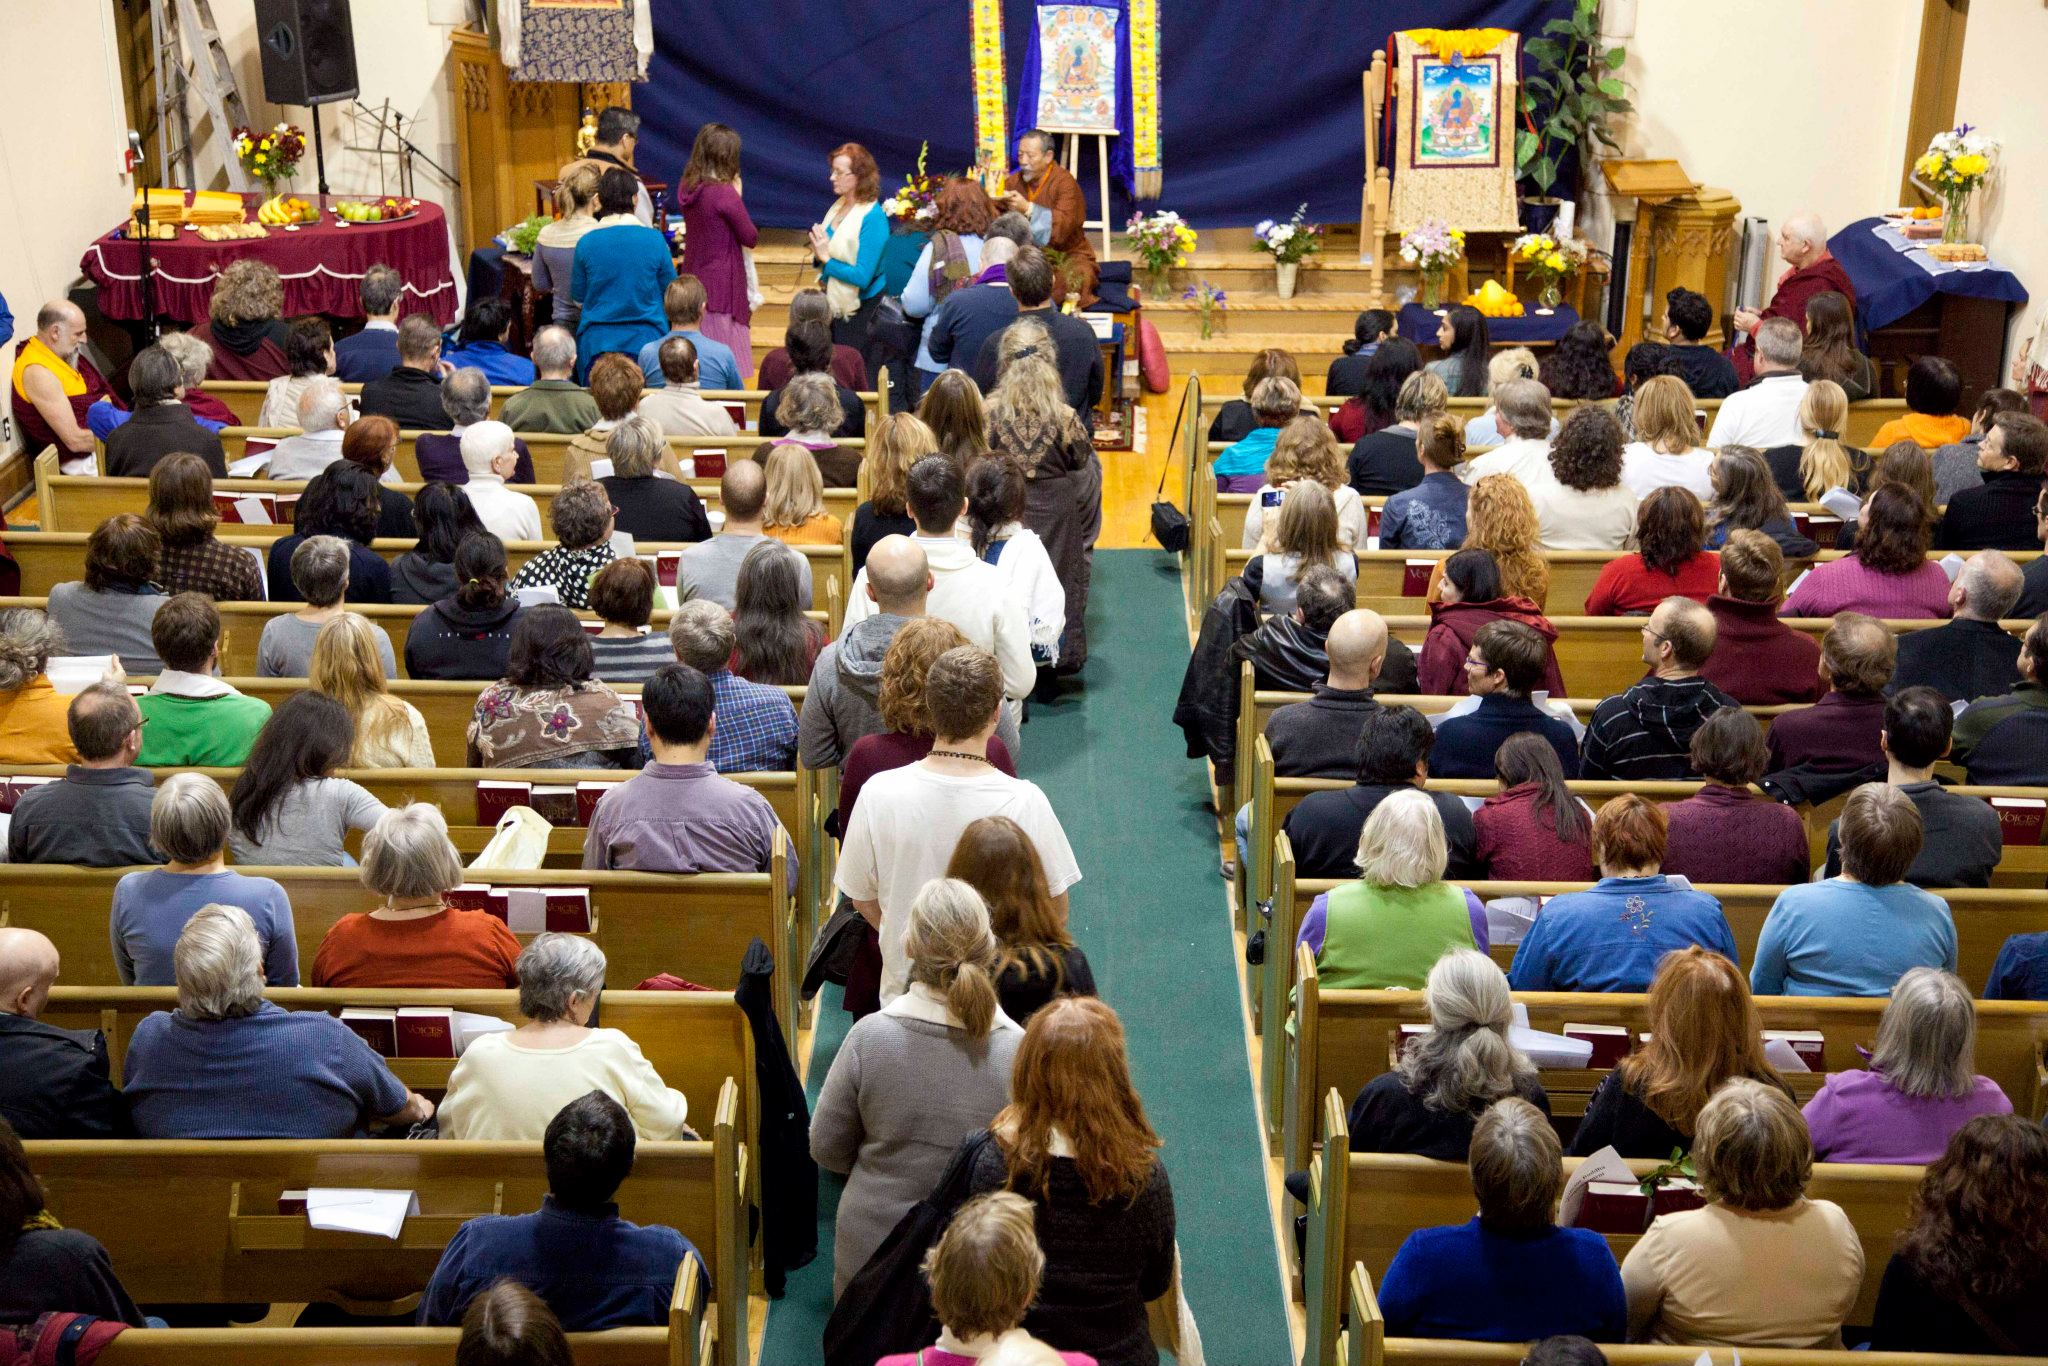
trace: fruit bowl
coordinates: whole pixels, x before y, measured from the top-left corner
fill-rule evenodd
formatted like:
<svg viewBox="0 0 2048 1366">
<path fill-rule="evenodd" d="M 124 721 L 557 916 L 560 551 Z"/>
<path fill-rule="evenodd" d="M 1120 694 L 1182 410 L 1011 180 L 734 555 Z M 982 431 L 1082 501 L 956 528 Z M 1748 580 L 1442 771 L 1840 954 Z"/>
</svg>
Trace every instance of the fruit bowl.
<svg viewBox="0 0 2048 1366">
<path fill-rule="evenodd" d="M 400 221 L 417 216 L 420 210 L 420 200 L 409 198 L 386 197 L 381 199 L 341 200 L 335 203 L 335 212 L 341 225 Z"/>
<path fill-rule="evenodd" d="M 266 200 L 258 206 L 256 220 L 259 225 L 281 227 L 318 223 L 320 219 L 320 210 L 304 199 L 286 196 L 277 196 Z"/>
</svg>

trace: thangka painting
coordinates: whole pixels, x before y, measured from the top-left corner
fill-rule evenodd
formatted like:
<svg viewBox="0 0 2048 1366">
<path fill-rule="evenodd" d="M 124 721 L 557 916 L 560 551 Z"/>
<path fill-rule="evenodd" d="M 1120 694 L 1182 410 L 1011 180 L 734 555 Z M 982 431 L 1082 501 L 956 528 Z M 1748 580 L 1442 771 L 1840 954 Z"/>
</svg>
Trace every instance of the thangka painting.
<svg viewBox="0 0 2048 1366">
<path fill-rule="evenodd" d="M 1519 214 L 1512 147 L 1519 37 L 1511 32 L 1452 35 L 1472 39 L 1497 39 L 1482 46 L 1468 40 L 1462 51 L 1441 41 L 1444 36 L 1427 30 L 1396 33 L 1394 132 L 1389 226 L 1394 233 L 1406 233 L 1432 217 L 1466 232 L 1519 230 Z"/>
<path fill-rule="evenodd" d="M 1117 60 L 1117 10 L 1097 4 L 1050 4 L 1037 7 L 1041 69 L 1035 123 L 1041 128 L 1063 132 L 1117 134 L 1119 100 Z"/>
<path fill-rule="evenodd" d="M 1495 166 L 1501 161 L 1498 128 L 1500 69 L 1498 56 L 1486 56 L 1470 62 L 1419 56 L 1412 63 L 1412 81 L 1418 94 L 1411 167 L 1454 166 Z"/>
</svg>

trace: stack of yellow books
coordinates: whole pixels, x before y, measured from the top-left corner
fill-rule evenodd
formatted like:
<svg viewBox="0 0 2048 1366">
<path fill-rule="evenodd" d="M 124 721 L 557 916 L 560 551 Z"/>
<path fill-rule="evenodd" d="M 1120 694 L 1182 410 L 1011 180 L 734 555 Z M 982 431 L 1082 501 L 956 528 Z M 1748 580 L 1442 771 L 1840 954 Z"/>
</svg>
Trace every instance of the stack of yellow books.
<svg viewBox="0 0 2048 1366">
<path fill-rule="evenodd" d="M 185 190 L 152 188 L 146 191 L 152 224 L 182 223 L 196 225 L 240 224 L 245 221 L 245 205 L 240 195 L 232 192 L 197 191 L 192 194 L 189 206 Z M 139 214 L 144 204 L 143 193 L 137 193 L 131 205 L 131 215 Z"/>
</svg>

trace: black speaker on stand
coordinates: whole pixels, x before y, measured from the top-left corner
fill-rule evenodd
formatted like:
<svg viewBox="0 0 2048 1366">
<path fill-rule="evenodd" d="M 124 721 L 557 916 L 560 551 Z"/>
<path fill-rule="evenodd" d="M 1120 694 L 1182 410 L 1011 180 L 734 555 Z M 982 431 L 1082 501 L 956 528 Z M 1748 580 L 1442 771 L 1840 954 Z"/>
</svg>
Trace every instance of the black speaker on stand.
<svg viewBox="0 0 2048 1366">
<path fill-rule="evenodd" d="M 324 169 L 324 146 L 317 106 L 355 98 L 360 93 L 349 0 L 255 0 L 256 31 L 266 100 L 277 105 L 302 105 L 311 109 L 319 195 L 324 199 L 329 192 Z"/>
</svg>

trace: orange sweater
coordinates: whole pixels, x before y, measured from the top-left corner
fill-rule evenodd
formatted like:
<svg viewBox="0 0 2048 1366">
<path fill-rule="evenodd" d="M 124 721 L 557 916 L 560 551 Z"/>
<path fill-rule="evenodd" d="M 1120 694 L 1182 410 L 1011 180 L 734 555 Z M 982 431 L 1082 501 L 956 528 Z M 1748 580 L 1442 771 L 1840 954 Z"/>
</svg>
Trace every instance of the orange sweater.
<svg viewBox="0 0 2048 1366">
<path fill-rule="evenodd" d="M 73 696 L 57 693 L 46 675 L 40 675 L 13 693 L 0 693 L 0 761 L 17 764 L 75 764 L 81 760 L 68 735 L 67 712 Z"/>
<path fill-rule="evenodd" d="M 1909 440 L 1926 450 L 1932 451 L 1942 446 L 1962 441 L 1971 431 L 1971 420 L 1957 415 L 1942 416 L 1908 411 L 1903 417 L 1889 421 L 1880 428 L 1869 447 L 1873 454 L 1880 454 L 1890 445 L 1899 441 Z"/>
</svg>

